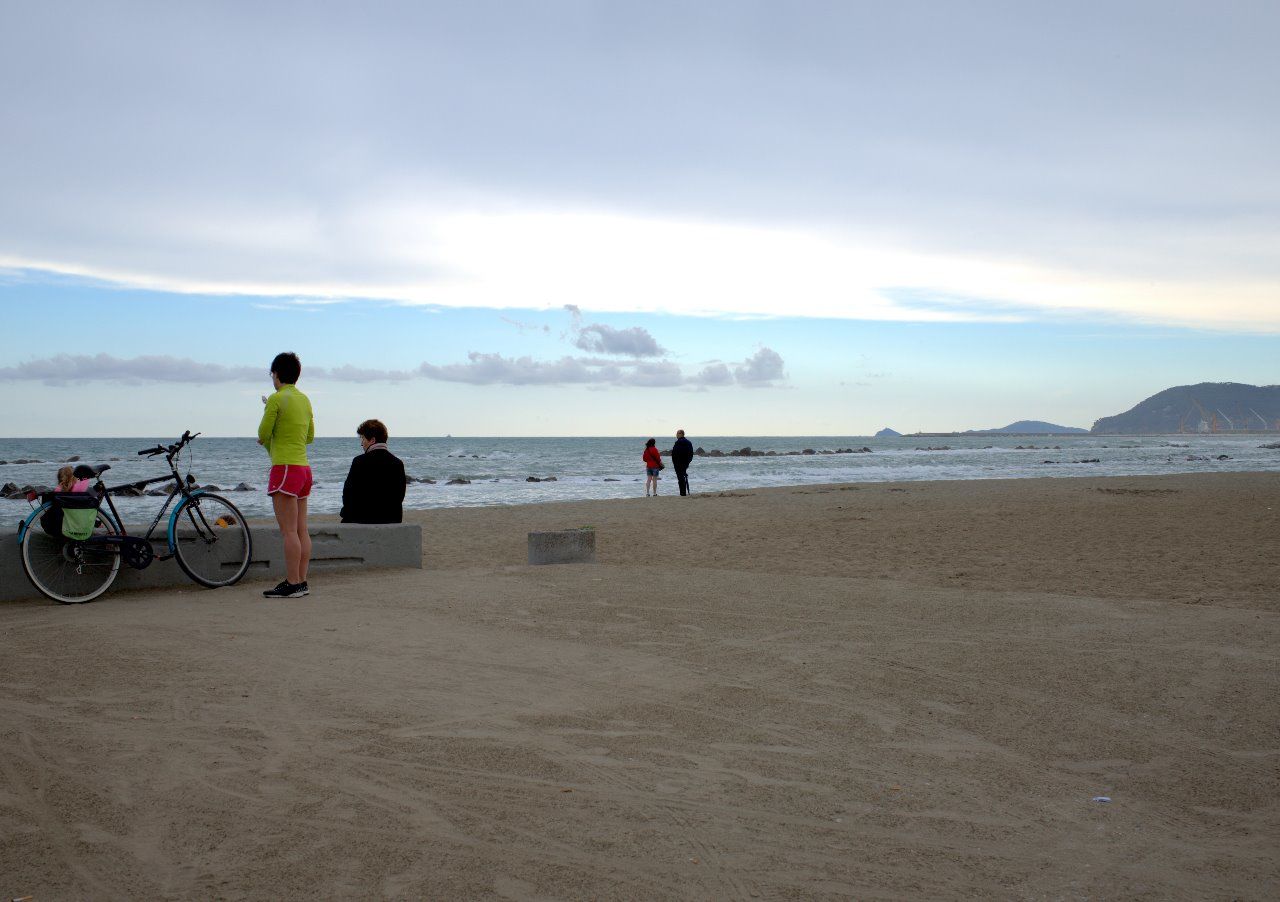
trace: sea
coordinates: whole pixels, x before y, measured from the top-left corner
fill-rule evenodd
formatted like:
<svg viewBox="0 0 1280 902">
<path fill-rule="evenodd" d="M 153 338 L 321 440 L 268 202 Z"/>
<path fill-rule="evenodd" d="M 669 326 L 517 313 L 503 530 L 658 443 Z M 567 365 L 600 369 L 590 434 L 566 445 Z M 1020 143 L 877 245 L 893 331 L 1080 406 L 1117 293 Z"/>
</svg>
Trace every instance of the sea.
<svg viewBox="0 0 1280 902">
<path fill-rule="evenodd" d="M 694 493 L 809 484 L 1152 475 L 1218 472 L 1280 472 L 1280 447 L 1280 434 L 1218 433 L 1168 436 L 1020 435 L 907 436 L 888 438 L 860 436 L 690 436 L 695 446 L 726 455 L 695 457 L 689 471 Z M 394 437 L 390 445 L 415 481 L 407 487 L 405 505 L 410 508 L 466 507 L 643 496 L 642 439 L 622 437 L 526 438 Z M 0 438 L 0 485 L 52 485 L 57 468 L 73 455 L 82 462 L 110 464 L 104 479 L 111 486 L 165 474 L 164 459 L 138 457 L 139 448 L 175 441 L 173 436 L 126 438 Z M 268 516 L 271 507 L 264 491 L 268 463 L 265 451 L 251 438 L 200 437 L 180 459 L 180 472 L 207 486 L 218 486 L 249 516 Z M 318 438 L 308 451 L 316 481 L 309 508 L 316 513 L 338 513 L 342 486 L 352 458 L 361 452 L 356 438 Z M 164 498 L 120 498 L 116 502 L 129 522 L 149 520 Z M 0 499 L 0 514 L 15 522 L 29 507 L 24 499 Z M 670 466 L 662 473 L 661 493 L 678 494 Z M 669 449 L 672 439 L 659 440 L 659 448 Z M 764 454 L 731 454 L 748 448 Z M 868 448 L 855 454 L 834 452 Z"/>
</svg>

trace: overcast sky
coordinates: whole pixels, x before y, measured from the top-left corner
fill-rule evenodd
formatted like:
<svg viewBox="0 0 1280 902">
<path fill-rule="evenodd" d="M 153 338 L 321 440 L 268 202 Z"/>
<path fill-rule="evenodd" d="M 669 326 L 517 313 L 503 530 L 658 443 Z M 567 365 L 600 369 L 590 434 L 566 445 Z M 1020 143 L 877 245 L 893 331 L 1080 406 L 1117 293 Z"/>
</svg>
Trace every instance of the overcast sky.
<svg viewBox="0 0 1280 902">
<path fill-rule="evenodd" d="M 1085 426 L 1173 383 L 1208 380 L 1274 382 L 1280 347 L 1280 3 L 1258 3 L 326 3 L 45 3 L 0 3 L 0 297 L 11 336 L 44 325 L 59 342 L 8 341 L 0 352 L 1 434 L 75 434 L 56 415 L 63 392 L 106 401 L 120 384 L 151 384 L 157 409 L 99 427 L 111 434 L 161 433 L 185 385 L 224 386 L 224 398 L 255 397 L 270 347 L 292 346 L 330 392 L 336 434 L 375 397 L 415 432 L 581 434 L 651 432 L 673 406 L 731 433 L 868 431 L 883 425 L 941 429 L 1001 425 L 1000 417 L 1058 419 Z M 163 310 L 177 329 L 237 339 L 191 346 L 141 322 Z M 230 400 L 207 431 L 247 434 Z M 438 428 L 411 401 L 426 391 L 450 426 Z M 76 316 L 75 328 L 56 329 L 59 313 Z"/>
</svg>

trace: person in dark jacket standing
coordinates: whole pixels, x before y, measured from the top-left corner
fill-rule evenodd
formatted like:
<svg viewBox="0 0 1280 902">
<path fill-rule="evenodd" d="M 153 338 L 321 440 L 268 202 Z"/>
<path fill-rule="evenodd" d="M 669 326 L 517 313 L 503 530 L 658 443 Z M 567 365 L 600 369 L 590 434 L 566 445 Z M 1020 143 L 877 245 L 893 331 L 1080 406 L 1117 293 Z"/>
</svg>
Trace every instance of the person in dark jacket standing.
<svg viewBox="0 0 1280 902">
<path fill-rule="evenodd" d="M 684 429 L 678 429 L 676 433 L 676 440 L 670 452 L 673 468 L 677 478 L 680 496 L 686 496 L 690 494 L 687 471 L 694 455 L 693 444 L 685 436 Z"/>
<path fill-rule="evenodd" d="M 353 459 L 343 488 L 341 521 L 345 523 L 379 524 L 403 522 L 402 506 L 406 485 L 405 471 L 402 461 L 389 451 L 387 445 L 388 433 L 385 425 L 377 419 L 369 419 L 360 424 L 356 431 L 365 452 Z"/>
</svg>

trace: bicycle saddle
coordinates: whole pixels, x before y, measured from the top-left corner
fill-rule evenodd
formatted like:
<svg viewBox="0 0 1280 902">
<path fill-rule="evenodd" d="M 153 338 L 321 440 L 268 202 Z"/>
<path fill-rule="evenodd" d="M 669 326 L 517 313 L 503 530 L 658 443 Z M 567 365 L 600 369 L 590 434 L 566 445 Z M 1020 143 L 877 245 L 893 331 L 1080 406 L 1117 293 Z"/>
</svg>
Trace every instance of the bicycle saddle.
<svg viewBox="0 0 1280 902">
<path fill-rule="evenodd" d="M 76 466 L 73 472 L 76 479 L 81 479 L 92 478 L 100 475 L 105 471 L 112 467 L 108 464 L 89 465 L 81 464 Z"/>
</svg>

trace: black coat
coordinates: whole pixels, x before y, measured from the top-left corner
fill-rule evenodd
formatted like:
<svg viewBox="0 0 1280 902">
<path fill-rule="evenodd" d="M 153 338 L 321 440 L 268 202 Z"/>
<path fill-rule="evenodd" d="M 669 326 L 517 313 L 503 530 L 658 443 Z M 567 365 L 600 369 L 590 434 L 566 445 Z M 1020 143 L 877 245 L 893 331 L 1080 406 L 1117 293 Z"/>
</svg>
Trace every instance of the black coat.
<svg viewBox="0 0 1280 902">
<path fill-rule="evenodd" d="M 371 524 L 400 523 L 403 519 L 402 504 L 405 493 L 406 481 L 403 463 L 387 449 L 376 448 L 354 458 L 343 488 L 343 503 L 340 516 L 342 522 Z"/>
<path fill-rule="evenodd" d="M 671 459 L 674 468 L 678 470 L 686 470 L 693 458 L 694 454 L 694 450 L 691 441 L 686 438 L 681 438 L 676 440 L 671 450 Z"/>
</svg>

